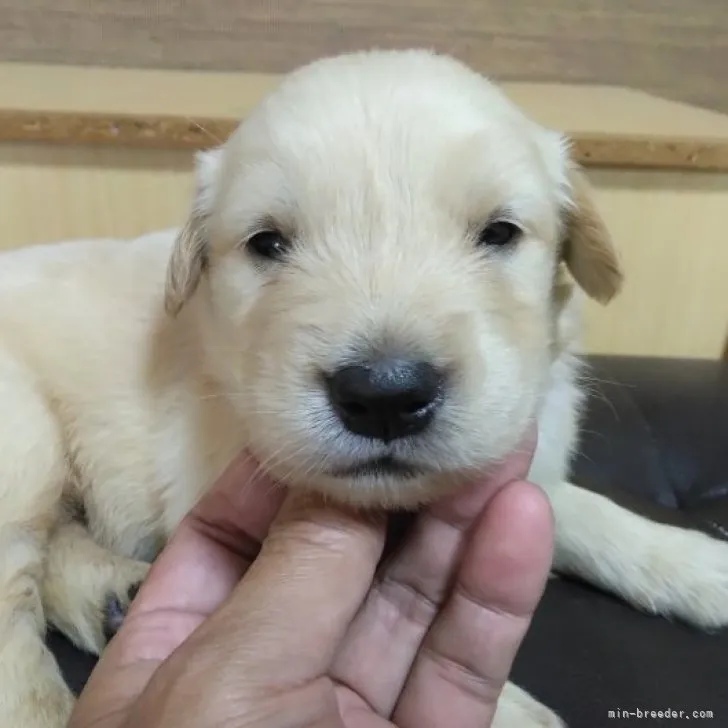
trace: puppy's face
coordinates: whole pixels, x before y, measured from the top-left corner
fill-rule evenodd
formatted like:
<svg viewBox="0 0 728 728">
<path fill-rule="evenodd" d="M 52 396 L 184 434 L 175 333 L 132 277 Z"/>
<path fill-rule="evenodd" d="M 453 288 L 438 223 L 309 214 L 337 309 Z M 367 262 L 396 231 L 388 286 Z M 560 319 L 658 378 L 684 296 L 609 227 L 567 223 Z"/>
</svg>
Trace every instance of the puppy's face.
<svg viewBox="0 0 728 728">
<path fill-rule="evenodd" d="M 200 157 L 196 206 L 179 238 L 170 267 L 167 306 L 173 314 L 192 298 L 211 364 L 246 423 L 249 448 L 274 476 L 354 503 L 413 505 L 439 494 L 468 473 L 500 459 L 518 445 L 535 413 L 549 375 L 558 310 L 555 287 L 559 265 L 564 260 L 589 294 L 605 299 L 615 292 L 620 275 L 603 229 L 566 158 L 562 139 L 532 123 L 488 82 L 454 61 L 420 52 L 356 54 L 318 62 L 289 76 L 223 147 Z"/>
</svg>

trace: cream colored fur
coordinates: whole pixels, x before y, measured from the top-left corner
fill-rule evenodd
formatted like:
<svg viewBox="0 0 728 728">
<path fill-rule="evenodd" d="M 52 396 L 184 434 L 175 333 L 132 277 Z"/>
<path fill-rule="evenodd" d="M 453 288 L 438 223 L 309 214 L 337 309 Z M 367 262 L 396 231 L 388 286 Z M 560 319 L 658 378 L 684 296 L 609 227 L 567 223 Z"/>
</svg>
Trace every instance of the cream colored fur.
<svg viewBox="0 0 728 728">
<path fill-rule="evenodd" d="M 581 291 L 606 303 L 622 281 L 618 261 L 583 178 L 570 161 L 565 140 L 528 119 L 485 79 L 449 58 L 416 51 L 362 53 L 320 61 L 291 74 L 222 147 L 199 156 L 197 191 L 188 221 L 181 228 L 129 240 L 77 241 L 23 249 L 0 258 L 0 726 L 61 728 L 73 702 L 43 641 L 45 619 L 86 649 L 103 649 L 103 612 L 110 595 L 124 605 L 128 593 L 178 522 L 239 450 L 248 447 L 271 473 L 294 487 L 314 488 L 351 503 L 413 506 L 456 487 L 466 473 L 491 465 L 515 447 L 532 417 L 538 417 L 540 440 L 531 475 L 552 497 L 557 523 L 557 566 L 611 590 L 638 607 L 710 627 L 728 622 L 728 547 L 705 536 L 649 522 L 567 482 L 570 454 L 576 445 L 580 402 L 578 346 Z M 384 453 L 387 448 L 346 433 L 328 407 L 319 374 L 371 348 L 425 355 L 454 374 L 444 403 L 430 429 L 420 437 L 394 443 L 388 448 L 431 472 L 415 479 L 334 477 L 330 469 Z M 560 726 L 559 718 L 519 688 L 507 686 L 498 713 L 496 728 Z M 295 245 L 280 263 L 255 259 L 245 244 L 254 232 L 274 226 Z M 525 232 L 509 249 L 477 248 L 478 233 L 495 214 L 517 223 Z M 77 519 L 82 504 L 88 528 Z"/>
</svg>

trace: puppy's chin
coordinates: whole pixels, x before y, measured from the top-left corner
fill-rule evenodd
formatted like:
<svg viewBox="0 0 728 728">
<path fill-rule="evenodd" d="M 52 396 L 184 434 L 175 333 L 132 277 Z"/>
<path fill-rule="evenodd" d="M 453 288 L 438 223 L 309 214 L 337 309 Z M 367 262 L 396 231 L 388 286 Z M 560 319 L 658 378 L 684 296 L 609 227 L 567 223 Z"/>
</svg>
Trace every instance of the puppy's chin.
<svg viewBox="0 0 728 728">
<path fill-rule="evenodd" d="M 369 509 L 397 510 L 402 509 L 415 509 L 453 492 L 466 483 L 465 475 L 455 473 L 439 473 L 425 472 L 415 466 L 404 466 L 391 468 L 376 461 L 368 461 L 325 472 L 307 473 L 303 467 L 301 476 L 291 474 L 290 467 L 277 473 L 275 468 L 269 469 L 268 474 L 291 488 L 299 488 L 319 493 L 329 500 L 344 505 Z"/>
</svg>

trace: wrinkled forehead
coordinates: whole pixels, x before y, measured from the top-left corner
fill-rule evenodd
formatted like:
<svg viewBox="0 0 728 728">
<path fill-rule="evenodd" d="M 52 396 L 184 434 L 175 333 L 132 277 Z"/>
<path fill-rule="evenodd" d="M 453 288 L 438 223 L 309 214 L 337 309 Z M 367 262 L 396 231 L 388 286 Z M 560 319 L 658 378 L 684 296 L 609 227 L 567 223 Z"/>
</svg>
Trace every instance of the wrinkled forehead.
<svg viewBox="0 0 728 728">
<path fill-rule="evenodd" d="M 554 160 L 550 160 L 546 132 L 529 120 L 496 89 L 482 79 L 453 84 L 453 79 L 402 78 L 385 80 L 354 76 L 324 83 L 292 83 L 271 97 L 238 131 L 228 149 L 230 176 L 228 195 L 236 202 L 228 207 L 232 227 L 250 218 L 266 216 L 282 225 L 319 227 L 325 217 L 329 225 L 338 220 L 409 218 L 436 223 L 438 217 L 466 225 L 501 210 L 527 221 L 552 217 L 556 200 Z"/>
</svg>

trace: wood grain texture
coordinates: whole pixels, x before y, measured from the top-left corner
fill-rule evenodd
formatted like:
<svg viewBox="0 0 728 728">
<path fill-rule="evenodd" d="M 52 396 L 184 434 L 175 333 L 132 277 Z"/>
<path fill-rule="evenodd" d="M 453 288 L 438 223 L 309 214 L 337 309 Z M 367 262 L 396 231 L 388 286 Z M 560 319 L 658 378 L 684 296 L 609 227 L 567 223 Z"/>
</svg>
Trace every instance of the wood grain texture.
<svg viewBox="0 0 728 728">
<path fill-rule="evenodd" d="M 728 247 L 725 243 L 726 211 L 728 207 L 728 173 L 711 174 L 628 170 L 594 170 L 587 173 L 596 193 L 596 201 L 619 250 L 625 272 L 625 285 L 620 295 L 606 307 L 591 303 L 585 334 L 586 349 L 595 353 L 719 358 L 722 354 L 728 319 L 728 298 L 725 275 L 728 270 Z"/>
<path fill-rule="evenodd" d="M 84 237 L 134 237 L 153 230 L 177 226 L 184 220 L 193 190 L 193 159 L 190 153 L 167 150 L 144 150 L 112 147 L 62 146 L 31 144 L 0 144 L 0 250 Z"/>
<path fill-rule="evenodd" d="M 643 89 L 655 94 L 728 111 L 725 71 L 728 66 L 728 2 L 722 0 L 464 0 L 264 0 L 213 1 L 191 0 L 0 0 L 0 60 L 136 67 L 283 72 L 321 55 L 373 46 L 393 47 L 426 46 L 452 53 L 496 78 L 623 85 Z"/>
</svg>

